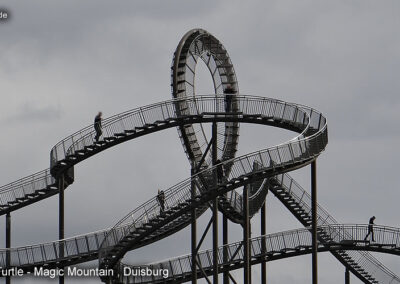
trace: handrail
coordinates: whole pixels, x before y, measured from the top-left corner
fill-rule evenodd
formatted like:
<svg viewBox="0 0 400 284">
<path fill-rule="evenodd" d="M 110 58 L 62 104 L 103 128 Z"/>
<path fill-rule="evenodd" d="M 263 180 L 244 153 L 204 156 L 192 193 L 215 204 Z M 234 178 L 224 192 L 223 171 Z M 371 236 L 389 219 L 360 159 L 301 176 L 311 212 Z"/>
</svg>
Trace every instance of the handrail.
<svg viewBox="0 0 400 284">
<path fill-rule="evenodd" d="M 396 278 L 400 284 L 400 279 L 395 275 L 386 267 L 369 253 L 360 251 L 355 251 L 347 252 L 342 252 L 343 255 L 337 256 L 343 260 L 345 256 L 352 259 L 357 263 L 366 271 L 374 275 L 378 274 L 380 280 L 387 278 Z M 304 211 L 309 216 L 311 216 L 311 202 L 312 202 L 310 194 L 305 191 L 289 174 L 285 173 L 285 174 L 278 175 L 270 179 L 270 181 L 276 180 L 280 187 L 284 188 L 286 192 L 290 194 L 290 195 Z M 317 207 L 317 212 L 318 216 L 317 223 L 319 227 L 323 228 L 326 226 L 330 226 L 331 230 L 328 232 L 324 232 L 328 235 L 325 238 L 337 237 L 335 235 L 342 233 L 344 237 L 351 238 L 351 234 L 345 231 L 339 232 L 333 230 L 338 223 L 325 209 L 318 204 Z M 273 185 L 270 190 L 275 193 L 275 189 Z M 358 263 L 361 259 L 364 260 L 362 264 Z"/>
<path fill-rule="evenodd" d="M 173 108 L 176 101 L 182 101 L 180 100 L 170 100 L 170 101 L 153 104 L 149 106 L 139 108 L 116 115 L 109 119 L 105 119 L 104 127 L 112 127 L 116 124 L 120 124 L 120 121 L 127 117 L 130 117 L 134 113 L 139 113 L 145 118 L 147 113 L 144 110 L 150 111 L 151 110 L 158 109 L 169 110 Z M 45 170 L 31 176 L 19 180 L 4 187 L 11 190 L 15 190 L 14 186 L 16 185 L 23 184 L 34 185 L 38 183 L 38 177 L 42 177 L 43 175 L 52 182 L 43 182 L 43 184 L 34 189 L 41 189 L 46 188 L 47 185 L 55 185 L 56 180 L 49 174 L 49 170 Z M 32 256 L 35 250 L 39 250 L 39 246 L 42 245 L 40 249 L 42 251 L 47 251 L 46 247 L 51 247 L 54 251 L 54 247 L 58 247 L 60 243 L 69 244 L 76 243 L 76 238 L 69 239 L 43 244 L 27 246 L 8 250 L 11 252 L 11 259 L 16 259 L 13 255 L 13 250 L 29 252 Z M 211 107 L 217 104 L 213 103 L 217 100 L 222 100 L 222 97 L 208 96 L 204 96 L 202 97 L 185 99 L 189 101 L 196 101 L 196 108 L 202 105 L 198 102 L 203 101 L 205 104 L 210 102 Z M 248 97 L 242 96 L 238 99 L 238 103 L 240 100 L 246 105 L 248 100 L 259 101 L 264 104 L 275 104 L 280 100 L 261 98 L 263 97 Z M 141 206 L 146 207 L 145 214 L 142 215 L 147 220 L 154 216 L 149 215 L 149 211 L 155 210 L 151 206 L 152 200 L 150 200 Z M 74 141 L 82 147 L 82 145 L 75 135 L 71 135 L 66 138 Z M 27 265 L 36 263 L 29 259 L 29 262 L 16 264 L 17 265 Z M 65 145 L 65 138 L 62 142 L 57 143 L 58 146 Z M 79 131 L 75 132 L 79 137 L 83 130 Z M 64 253 L 64 257 L 72 256 L 72 254 Z M 174 118 L 174 112 L 170 111 L 171 117 Z M 84 235 L 84 238 L 89 238 L 91 234 Z M 31 183 L 27 182 L 31 179 L 35 182 Z M 152 122 L 147 116 L 147 122 Z M 91 127 L 86 127 L 82 129 L 87 130 Z M 129 123 L 125 123 L 125 126 L 129 126 Z M 283 119 L 278 117 L 281 121 Z M 76 146 L 75 149 L 79 149 Z M 68 248 L 68 245 L 64 246 Z M 36 256 L 35 259 L 39 259 Z"/>
<path fill-rule="evenodd" d="M 174 99 L 134 109 L 106 119 L 103 122 L 103 135 L 111 137 L 118 132 L 122 133 L 126 130 L 130 130 L 136 127 L 142 127 L 157 121 L 164 121 L 167 119 L 178 119 L 175 109 L 176 104 L 185 101 L 190 109 L 186 111 L 185 116 L 195 116 L 201 113 L 212 112 L 217 112 L 224 113 L 223 105 L 224 96 L 206 96 L 190 97 L 183 99 Z M 88 126 L 68 136 L 56 144 L 52 149 L 50 155 L 51 157 L 50 170 L 59 162 L 66 159 L 68 155 L 71 155 L 80 150 L 84 150 L 88 146 L 92 146 L 94 142 L 95 131 L 92 126 Z M 288 118 L 288 113 L 294 113 L 294 109 L 301 109 L 295 104 L 289 104 L 275 99 L 252 96 L 247 96 L 237 95 L 236 101 L 240 108 L 240 104 L 257 103 L 262 107 L 271 107 L 271 105 L 276 105 L 271 114 L 271 109 L 265 114 L 275 118 L 279 118 L 286 121 L 293 121 L 293 118 Z M 301 111 L 297 114 L 296 123 L 303 123 L 305 113 Z M 284 113 L 281 112 L 281 108 L 276 108 L 276 106 L 280 106 L 285 103 L 289 110 Z"/>
<path fill-rule="evenodd" d="M 223 109 L 220 115 L 208 115 L 206 111 L 209 103 L 216 114 L 219 109 L 213 109 L 216 100 L 223 101 L 222 97 L 206 96 L 185 99 L 189 102 L 196 102 L 195 110 L 199 110 L 199 106 L 207 107 L 201 112 L 197 111 L 189 114 L 188 118 L 193 119 L 193 123 L 234 119 L 241 121 L 272 125 L 278 121 L 284 126 L 290 126 L 293 130 L 304 131 L 295 138 L 286 143 L 249 154 L 238 158 L 225 161 L 223 163 L 232 167 L 231 173 L 227 178 L 227 183 L 217 189 L 220 194 L 234 188 L 236 183 L 240 184 L 242 179 L 255 175 L 266 177 L 290 170 L 306 164 L 323 150 L 327 142 L 327 134 L 326 119 L 319 113 L 311 109 L 302 109 L 296 104 L 284 103 L 286 111 L 282 111 L 277 100 L 258 97 L 238 96 L 237 101 L 239 106 L 246 105 L 246 111 L 252 110 L 248 103 L 273 104 L 273 116 L 257 113 L 250 113 L 254 119 L 245 117 L 246 113 L 229 117 L 222 115 Z M 104 123 L 104 127 L 109 130 L 109 134 L 114 134 L 114 130 L 121 131 L 142 127 L 149 123 L 160 121 L 158 117 L 165 120 L 160 123 L 167 123 L 167 118 L 175 122 L 182 118 L 176 117 L 173 109 L 175 100 L 158 103 L 143 108 L 135 109 L 135 113 L 140 115 L 141 124 L 129 124 L 128 118 L 132 118 L 132 111 L 128 111 L 123 115 L 118 115 Z M 121 223 L 121 228 L 113 228 L 116 234 L 111 238 L 119 239 L 153 220 L 159 213 L 159 205 L 152 199 L 145 203 L 141 208 L 146 209 L 137 215 L 131 222 Z M 48 248 L 35 246 L 31 246 L 9 250 L 12 259 L 25 259 L 19 254 L 26 253 L 25 265 L 37 265 L 46 261 L 35 262 L 33 256 L 43 254 L 53 256 L 52 260 L 59 261 L 58 247 L 62 247 L 61 242 L 51 242 Z M 166 192 L 166 204 L 168 208 L 187 202 L 187 191 L 181 190 L 189 185 L 191 178 L 180 183 Z M 93 134 L 82 135 L 83 131 L 78 131 L 77 137 L 73 135 L 65 138 L 73 142 L 70 146 L 74 152 L 85 149 L 86 143 L 79 139 L 85 139 L 94 134 L 93 130 L 87 132 Z M 206 173 L 210 174 L 216 168 L 210 168 L 194 177 L 198 197 L 202 193 L 212 189 L 204 183 L 204 179 L 200 176 Z M 93 242 L 98 242 L 106 244 L 103 239 L 109 240 L 111 235 L 108 231 L 104 237 L 100 237 L 88 243 L 88 239 L 84 237 L 78 240 L 73 238 L 79 249 L 79 240 L 83 240 L 81 246 L 87 246 L 90 252 L 97 253 L 96 249 L 92 249 Z M 257 173 L 252 173 L 252 166 L 255 161 L 263 165 Z M 71 154 L 65 146 L 65 139 L 64 143 L 58 143 L 59 150 L 63 150 L 64 154 Z M 76 256 L 77 251 L 67 252 L 63 254 L 65 258 Z M 3 188 L 11 189 L 15 185 L 24 183 L 28 180 L 25 178 L 11 186 Z M 71 164 L 62 166 L 61 170 L 66 170 Z M 167 194 L 172 192 L 177 194 L 173 197 Z M 271 113 L 271 104 L 267 114 Z M 65 159 L 55 161 L 62 163 Z M 169 116 L 164 115 L 170 110 Z M 162 116 L 156 110 L 161 110 Z M 299 116 L 302 112 L 306 115 Z M 15 266 L 21 265 L 15 262 Z"/>
<path fill-rule="evenodd" d="M 335 224 L 333 225 L 319 226 L 317 231 L 337 231 L 342 232 L 336 239 L 326 243 L 318 242 L 318 251 L 355 250 L 364 250 L 388 253 L 400 255 L 400 228 L 374 225 L 376 242 L 372 243 L 368 241 L 363 240 L 368 231 L 368 224 Z M 287 231 L 279 232 L 253 238 L 249 241 L 252 249 L 252 262 L 254 263 L 296 256 L 311 253 L 312 243 L 311 228 L 303 228 Z M 162 261 L 155 262 L 141 266 L 142 269 L 146 267 L 153 269 L 166 269 L 169 273 L 168 278 L 162 275 L 156 276 L 151 279 L 144 277 L 125 276 L 122 278 L 124 267 L 128 267 L 133 271 L 138 266 L 128 265 L 121 263 L 118 268 L 120 280 L 121 282 L 129 280 L 129 283 L 159 283 L 159 281 L 171 282 L 172 278 L 176 283 L 180 283 L 191 276 L 191 255 L 188 254 Z M 243 241 L 238 241 L 218 248 L 218 265 L 232 270 L 243 267 Z M 213 267 L 213 262 L 212 257 L 203 257 L 206 256 L 212 256 L 212 250 L 198 251 L 198 256 L 199 264 L 204 271 L 211 272 Z M 398 283 L 399 279 L 389 277 L 386 279 L 379 279 L 384 283 Z M 228 262 L 224 262 L 224 254 L 228 255 Z M 350 233 L 353 234 L 348 238 L 344 237 Z M 264 243 L 265 251 L 261 251 Z"/>
<path fill-rule="evenodd" d="M 222 162 L 223 165 L 229 165 L 231 170 L 227 179 L 231 190 L 235 187 L 234 182 L 242 177 L 258 174 L 264 172 L 264 175 L 269 175 L 290 170 L 295 165 L 297 167 L 305 165 L 317 156 L 323 151 L 327 142 L 327 130 L 326 119 L 319 113 L 310 111 L 310 119 L 305 119 L 306 112 L 294 104 L 284 103 L 286 109 L 292 110 L 292 113 L 296 113 L 296 117 L 288 115 L 288 113 L 280 108 L 275 107 L 273 113 L 252 113 L 251 106 L 247 102 L 265 102 L 265 98 L 257 98 L 251 97 L 246 101 L 246 97 L 238 96 L 237 101 L 242 116 L 251 115 L 265 116 L 297 125 L 297 127 L 303 131 L 298 135 L 296 140 L 292 140 L 284 144 L 258 151 L 236 158 Z M 116 224 L 116 228 L 111 230 L 106 238 L 99 254 L 100 266 L 104 266 L 109 267 L 108 261 L 115 263 L 118 259 L 114 253 L 112 260 L 106 256 L 111 252 L 110 248 L 118 243 L 133 232 L 137 232 L 137 228 L 149 222 L 151 218 L 147 218 L 150 211 L 151 217 L 156 218 L 160 209 L 156 197 L 151 200 L 151 208 L 147 208 L 146 212 L 143 212 L 143 207 L 137 208 L 124 217 Z M 188 203 L 191 199 L 191 187 L 193 183 L 203 185 L 197 189 L 200 190 L 206 189 L 206 192 L 201 192 L 202 195 L 207 192 L 208 184 L 204 184 L 203 179 L 204 176 L 210 176 L 216 168 L 215 166 L 194 175 L 181 183 L 165 191 L 165 205 L 170 208 L 177 206 L 182 203 Z M 255 163 L 262 165 L 260 170 L 253 172 L 252 165 Z M 215 96 L 210 99 L 223 102 L 224 97 Z M 199 114 L 199 104 L 202 102 L 196 98 L 197 101 L 195 113 Z M 131 224 L 127 230 L 121 230 L 121 224 Z M 244 100 L 246 103 L 246 108 L 247 113 L 241 107 Z M 224 104 L 213 103 L 212 107 Z M 211 109 L 215 113 L 219 109 Z M 314 125 L 317 117 L 318 124 Z M 324 121 L 321 126 L 320 120 Z M 218 188 L 217 190 L 223 191 L 223 189 Z M 220 114 L 224 114 L 223 109 Z M 276 104 L 276 100 L 272 101 Z M 190 110 L 190 103 L 188 107 Z"/>
</svg>

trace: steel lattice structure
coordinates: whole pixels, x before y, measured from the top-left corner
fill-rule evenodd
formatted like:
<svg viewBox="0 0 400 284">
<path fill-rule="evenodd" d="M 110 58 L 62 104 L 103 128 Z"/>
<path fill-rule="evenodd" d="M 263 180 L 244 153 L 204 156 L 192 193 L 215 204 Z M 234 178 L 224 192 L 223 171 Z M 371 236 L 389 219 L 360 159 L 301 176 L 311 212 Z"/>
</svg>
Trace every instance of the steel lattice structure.
<svg viewBox="0 0 400 284">
<path fill-rule="evenodd" d="M 197 256 L 186 256 L 155 264 L 149 267 L 166 267 L 173 273 L 169 279 L 153 278 L 149 279 L 124 277 L 120 272 L 131 265 L 120 262 L 127 252 L 149 244 L 175 233 L 193 223 L 193 213 L 197 218 L 209 208 L 212 200 L 217 200 L 218 210 L 233 222 L 243 224 L 246 214 L 252 216 L 263 206 L 268 191 L 273 193 L 306 228 L 302 229 L 251 238 L 251 264 L 311 253 L 311 196 L 287 173 L 313 163 L 328 144 L 327 120 L 321 113 L 309 107 L 270 98 L 240 95 L 238 91 L 238 83 L 231 59 L 222 43 L 205 30 L 195 29 L 184 35 L 175 52 L 171 70 L 171 82 L 173 99 L 134 109 L 103 120 L 103 140 L 95 142 L 95 132 L 92 126 L 81 129 L 56 144 L 51 151 L 50 168 L 1 187 L 0 192 L 0 214 L 4 215 L 56 194 L 60 194 L 74 182 L 74 166 L 98 153 L 121 143 L 173 127 L 177 128 L 182 144 L 193 169 L 192 176 L 165 191 L 165 210 L 161 210 L 159 201 L 154 197 L 127 214 L 113 228 L 75 237 L 37 245 L 0 250 L 0 268 L 18 267 L 29 273 L 36 267 L 56 268 L 84 262 L 99 258 L 99 268 L 115 269 L 115 277 L 101 280 L 118 283 L 180 283 L 191 279 L 194 258 L 198 267 L 197 277 L 204 277 L 211 274 L 216 264 L 222 272 L 243 267 L 245 255 L 242 242 L 230 244 L 213 251 L 198 252 Z M 365 283 L 400 283 L 400 279 L 367 251 L 375 251 L 400 255 L 400 229 L 376 226 L 376 244 L 360 241 L 369 228 L 364 225 L 341 225 L 322 208 L 318 205 L 318 251 L 329 251 L 355 275 Z M 287 142 L 238 157 L 234 157 L 238 146 L 239 123 L 249 123 L 286 129 L 299 134 Z M 195 96 L 195 76 L 196 64 L 200 59 L 205 63 L 213 79 L 215 95 L 205 96 Z M 204 126 L 207 122 L 216 126 L 216 135 L 208 138 Z M 248 206 L 245 198 L 234 190 L 242 186 L 249 193 Z M 224 175 L 220 182 L 215 182 L 216 173 L 222 165 L 224 169 Z M 230 98 L 228 110 L 226 90 L 229 86 L 237 91 Z M 218 146 L 214 157 L 210 151 L 211 139 Z M 216 263 L 210 255 L 220 255 Z M 221 160 L 219 164 L 215 164 L 215 159 Z"/>
</svg>

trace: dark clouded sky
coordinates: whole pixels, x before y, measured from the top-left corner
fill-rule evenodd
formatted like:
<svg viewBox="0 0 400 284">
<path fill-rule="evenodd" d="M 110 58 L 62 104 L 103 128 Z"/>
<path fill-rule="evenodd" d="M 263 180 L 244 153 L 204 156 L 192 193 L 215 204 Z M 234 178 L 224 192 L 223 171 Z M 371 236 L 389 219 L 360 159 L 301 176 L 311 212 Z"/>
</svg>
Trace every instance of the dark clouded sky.
<svg viewBox="0 0 400 284">
<path fill-rule="evenodd" d="M 341 223 L 366 223 L 373 214 L 378 224 L 400 227 L 398 199 L 400 183 L 399 170 L 400 72 L 400 1 L 117 1 L 28 1 L 5 0 L 1 7 L 11 13 L 10 21 L 0 21 L 0 116 L 1 138 L 0 181 L 5 184 L 49 167 L 49 150 L 64 137 L 92 123 L 95 114 L 101 109 L 105 117 L 137 107 L 171 98 L 170 87 L 170 66 L 173 53 L 181 37 L 191 28 L 203 28 L 217 37 L 226 47 L 234 64 L 242 94 L 265 96 L 307 105 L 320 110 L 328 119 L 329 145 L 318 161 L 319 203 Z M 158 188 L 167 188 L 189 176 L 189 165 L 174 128 L 166 131 L 132 141 L 101 153 L 75 167 L 76 181 L 66 192 L 66 237 L 111 227 L 127 213 L 155 195 Z M 56 240 L 58 233 L 57 197 L 52 198 L 13 213 L 13 247 Z M 153 261 L 188 253 L 190 245 L 189 230 L 184 230 L 172 237 L 128 255 L 137 262 Z M 271 263 L 268 270 L 270 283 L 311 283 L 311 256 Z M 239 150 L 241 154 L 275 145 L 291 138 L 294 134 L 279 130 L 242 125 Z M 273 196 L 268 196 L 268 232 L 276 232 L 301 226 Z M 344 268 L 329 254 L 320 254 L 320 283 L 339 283 L 343 281 Z M 199 65 L 198 94 L 212 91 L 210 76 Z M 379 259 L 393 271 L 400 274 L 398 257 L 377 255 Z M 309 167 L 291 174 L 305 187 L 309 187 Z M 232 226 L 232 240 L 239 239 L 241 233 L 237 226 Z M 253 221 L 254 235 L 260 232 L 257 215 Z M 100 281 L 86 279 L 85 283 L 96 283 Z M 351 283 L 361 283 L 355 277 Z M 34 283 L 29 279 L 20 283 Z M 255 269 L 253 278 L 260 273 Z M 236 272 L 239 282 L 242 276 Z M 0 226 L 4 228 L 3 217 Z"/>
</svg>

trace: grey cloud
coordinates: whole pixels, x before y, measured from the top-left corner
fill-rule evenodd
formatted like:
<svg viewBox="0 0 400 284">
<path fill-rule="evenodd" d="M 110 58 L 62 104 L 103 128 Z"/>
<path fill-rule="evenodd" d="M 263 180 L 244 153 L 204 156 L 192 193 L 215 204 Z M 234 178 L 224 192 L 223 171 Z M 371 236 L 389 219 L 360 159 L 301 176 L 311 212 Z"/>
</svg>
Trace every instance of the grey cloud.
<svg viewBox="0 0 400 284">
<path fill-rule="evenodd" d="M 52 123 L 55 121 L 60 119 L 62 115 L 62 111 L 60 106 L 40 106 L 32 102 L 26 102 L 18 108 L 16 114 L 8 118 L 6 122 L 14 124 L 19 123 L 29 124 L 41 122 Z"/>
<path fill-rule="evenodd" d="M 340 222 L 366 222 L 371 214 L 376 214 L 378 223 L 400 227 L 397 219 L 399 174 L 397 166 L 400 134 L 397 130 L 400 119 L 399 104 L 400 39 L 398 33 L 399 20 L 396 13 L 400 9 L 398 0 L 383 3 L 331 1 L 320 3 L 316 1 L 116 1 L 80 1 L 56 2 L 50 1 L 6 1 L 4 5 L 13 13 L 12 21 L 0 26 L 1 35 L 0 50 L 1 97 L 10 104 L 1 103 L 3 142 L 0 177 L 4 184 L 11 182 L 10 177 L 21 177 L 48 167 L 48 154 L 51 147 L 66 136 L 91 123 L 97 111 L 102 109 L 105 116 L 170 98 L 170 65 L 173 52 L 183 34 L 192 28 L 203 27 L 222 41 L 232 58 L 242 93 L 277 98 L 314 107 L 327 115 L 329 126 L 329 145 L 318 161 L 319 198 L 322 204 Z M 189 176 L 189 166 L 175 129 L 138 139 L 104 152 L 76 166 L 76 181 L 66 192 L 67 224 L 66 234 L 70 236 L 113 226 L 119 219 L 154 195 L 158 187 L 166 188 Z M 54 197 L 13 214 L 13 244 L 21 245 L 53 240 L 57 235 L 57 198 Z M 131 253 L 129 257 L 138 263 L 145 256 L 153 260 L 190 252 L 187 229 L 163 242 Z M 309 257 L 268 264 L 270 282 L 310 283 L 308 271 Z M 244 153 L 282 142 L 291 135 L 242 125 L 239 152 Z M 268 198 L 268 232 L 301 227 L 273 196 Z M 339 283 L 343 277 L 343 267 L 330 257 L 321 257 L 320 274 L 324 283 Z M 309 187 L 309 168 L 292 173 L 305 188 Z M 385 263 L 396 272 L 400 264 L 396 257 L 384 257 Z M 241 231 L 235 227 L 232 231 L 232 238 L 239 238 Z M 253 219 L 254 232 L 259 229 L 258 221 Z M 234 273 L 241 280 L 241 270 Z M 212 247 L 208 240 L 203 248 Z M 30 279 L 14 281 L 31 283 Z M 88 279 L 83 283 L 99 283 Z"/>
</svg>

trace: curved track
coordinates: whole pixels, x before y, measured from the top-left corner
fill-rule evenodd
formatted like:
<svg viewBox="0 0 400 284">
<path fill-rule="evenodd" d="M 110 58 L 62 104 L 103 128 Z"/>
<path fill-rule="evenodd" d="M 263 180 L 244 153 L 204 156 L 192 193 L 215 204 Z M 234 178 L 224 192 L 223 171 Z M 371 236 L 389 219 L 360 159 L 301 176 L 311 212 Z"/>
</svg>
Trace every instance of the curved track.
<svg viewBox="0 0 400 284">
<path fill-rule="evenodd" d="M 325 117 L 317 111 L 308 107 L 267 98 L 234 95 L 228 112 L 226 96 L 210 96 L 192 97 L 195 93 L 194 86 L 195 68 L 198 59 L 202 59 L 208 67 L 213 77 L 215 93 L 221 93 L 230 85 L 238 90 L 236 75 L 226 50 L 220 42 L 204 30 L 192 30 L 185 35 L 175 52 L 172 70 L 172 88 L 175 99 L 147 106 L 116 115 L 103 121 L 104 141 L 94 142 L 94 129 L 89 126 L 60 141 L 51 151 L 50 168 L 0 188 L 0 214 L 8 213 L 58 193 L 60 186 L 67 187 L 74 181 L 74 165 L 106 149 L 135 138 L 172 127 L 177 127 L 184 147 L 190 161 L 198 170 L 196 174 L 166 191 L 166 210 L 162 214 L 155 197 L 130 213 L 111 229 L 40 245 L 0 250 L 0 264 L 1 268 L 18 267 L 30 272 L 36 266 L 61 267 L 90 260 L 99 257 L 101 268 L 114 268 L 127 251 L 149 244 L 172 234 L 188 225 L 190 221 L 190 209 L 195 208 L 198 217 L 207 209 L 212 198 L 219 195 L 219 209 L 234 222 L 240 223 L 243 219 L 241 197 L 233 190 L 244 185 L 251 193 L 251 209 L 253 215 L 263 203 L 268 190 L 274 193 L 293 214 L 306 226 L 310 225 L 310 208 L 306 193 L 285 173 L 307 165 L 319 156 L 327 144 L 327 127 Z M 239 123 L 252 123 L 278 127 L 298 132 L 298 136 L 285 143 L 240 157 L 234 158 L 237 148 Z M 357 249 L 356 245 L 351 246 L 339 246 L 331 252 L 358 277 L 366 283 L 390 283 L 400 283 L 400 279 L 368 253 L 354 254 L 346 251 L 350 248 Z M 225 170 L 223 182 L 214 185 L 211 177 L 219 165 L 212 166 L 211 157 L 206 154 L 207 138 L 204 123 L 218 123 L 219 156 Z M 329 249 L 329 242 L 334 239 L 333 232 L 322 226 L 319 235 L 320 244 Z M 319 225 L 324 225 L 332 221 L 330 216 L 320 207 Z M 191 196 L 191 188 L 195 188 L 195 197 Z M 11 256 L 9 265 L 6 261 L 6 255 Z"/>
<path fill-rule="evenodd" d="M 327 232 L 325 236 L 334 235 L 334 238 L 328 237 L 324 242 L 319 242 L 318 247 L 318 252 L 352 250 L 361 251 L 362 254 L 366 251 L 371 251 L 396 255 L 400 256 L 400 229 L 396 228 L 380 226 L 375 226 L 375 232 L 376 242 L 372 243 L 368 241 L 363 240 L 368 231 L 368 225 L 341 225 L 337 224 L 318 227 L 319 232 Z M 252 265 L 266 261 L 270 261 L 312 253 L 312 239 L 309 227 L 301 229 L 286 231 L 253 238 L 251 240 L 252 253 L 251 260 Z M 191 280 L 191 255 L 184 255 L 176 258 L 161 262 L 139 267 L 131 266 L 127 267 L 123 266 L 119 266 L 119 282 L 124 283 L 183 283 Z M 225 246 L 221 246 L 218 251 L 219 258 L 219 268 L 222 272 L 243 268 L 244 261 L 243 242 L 237 242 Z M 213 266 L 212 260 L 212 250 L 207 250 L 198 253 L 197 260 L 199 264 L 198 278 L 212 275 Z M 129 271 L 133 271 L 147 267 L 155 271 L 162 269 L 168 270 L 168 278 L 161 275 L 151 277 L 135 276 L 132 275 L 124 276 L 123 270 Z M 397 283 L 395 278 L 387 278 L 384 283 Z M 228 261 L 223 263 L 223 254 L 228 254 Z M 266 248 L 265 253 L 260 249 L 264 243 Z"/>
<path fill-rule="evenodd" d="M 224 97 L 214 96 L 205 101 L 203 97 L 194 97 L 195 104 L 189 103 L 190 98 L 186 99 L 188 109 L 186 115 L 182 117 L 186 123 L 192 123 L 193 117 L 200 117 L 214 121 L 220 120 L 224 121 L 235 120 L 239 122 L 251 122 L 268 125 L 276 125 L 301 132 L 295 139 L 275 147 L 269 148 L 237 158 L 222 162 L 223 166 L 228 165 L 232 169 L 224 181 L 216 186 L 209 180 L 217 166 L 204 170 L 166 191 L 166 198 L 165 202 L 168 209 L 164 212 L 164 216 L 159 216 L 160 209 L 156 199 L 145 208 L 140 208 L 131 212 L 118 223 L 104 242 L 104 248 L 99 252 L 100 267 L 113 267 L 120 257 L 133 248 L 142 245 L 149 237 L 154 238 L 162 227 L 168 225 L 176 227 L 185 224 L 190 217 L 190 209 L 210 201 L 213 197 L 218 196 L 248 183 L 305 166 L 318 156 L 327 143 L 327 130 L 325 119 L 320 113 L 305 107 L 274 100 L 262 98 L 238 96 L 236 100 L 242 112 L 238 114 L 227 115 L 219 106 L 223 105 Z M 196 192 L 194 199 L 191 195 L 193 185 Z M 126 225 L 127 229 L 121 229 L 122 225 Z M 257 170 L 254 165 L 259 165 Z"/>
</svg>

